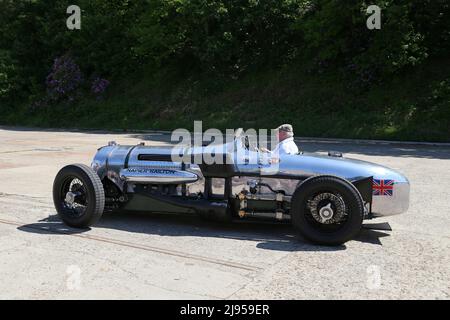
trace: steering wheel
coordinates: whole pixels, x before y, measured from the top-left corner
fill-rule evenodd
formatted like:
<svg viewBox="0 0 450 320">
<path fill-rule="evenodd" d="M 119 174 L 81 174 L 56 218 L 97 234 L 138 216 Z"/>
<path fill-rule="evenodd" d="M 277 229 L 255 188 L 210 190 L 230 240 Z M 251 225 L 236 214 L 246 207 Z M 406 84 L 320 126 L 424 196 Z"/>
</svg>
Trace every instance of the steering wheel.
<svg viewBox="0 0 450 320">
<path fill-rule="evenodd" d="M 247 150 L 253 149 L 256 151 L 258 151 L 257 142 L 256 145 L 252 144 L 248 135 L 243 135 L 244 131 L 242 128 L 240 128 L 236 130 L 234 136 L 235 140 L 238 139 L 239 139 L 242 144 L 243 147 Z"/>
</svg>

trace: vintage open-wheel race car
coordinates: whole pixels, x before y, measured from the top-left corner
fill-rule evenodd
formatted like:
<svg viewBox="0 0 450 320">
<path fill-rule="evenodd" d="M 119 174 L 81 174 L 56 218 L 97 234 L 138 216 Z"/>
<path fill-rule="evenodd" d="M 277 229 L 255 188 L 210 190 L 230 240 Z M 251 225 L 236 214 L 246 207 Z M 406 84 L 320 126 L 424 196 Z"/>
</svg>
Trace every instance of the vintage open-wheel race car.
<svg viewBox="0 0 450 320">
<path fill-rule="evenodd" d="M 276 159 L 252 146 L 242 130 L 237 130 L 231 142 L 214 147 L 214 158 L 224 161 L 205 161 L 203 155 L 211 152 L 211 146 L 203 146 L 179 148 L 169 147 L 152 147 L 141 144 L 133 146 L 120 145 L 114 142 L 98 149 L 90 167 L 82 164 L 69 165 L 61 169 L 55 179 L 53 189 L 54 204 L 61 219 L 69 226 L 83 228 L 93 225 L 100 219 L 104 211 L 113 211 L 117 210 L 198 214 L 206 218 L 227 222 L 237 220 L 268 220 L 290 222 L 306 238 L 315 243 L 327 245 L 339 245 L 355 237 L 362 227 L 363 220 L 403 213 L 408 210 L 410 185 L 407 178 L 394 170 L 368 162 L 345 158 L 339 153 L 324 155 L 301 152 L 293 155 L 285 154 Z"/>
</svg>

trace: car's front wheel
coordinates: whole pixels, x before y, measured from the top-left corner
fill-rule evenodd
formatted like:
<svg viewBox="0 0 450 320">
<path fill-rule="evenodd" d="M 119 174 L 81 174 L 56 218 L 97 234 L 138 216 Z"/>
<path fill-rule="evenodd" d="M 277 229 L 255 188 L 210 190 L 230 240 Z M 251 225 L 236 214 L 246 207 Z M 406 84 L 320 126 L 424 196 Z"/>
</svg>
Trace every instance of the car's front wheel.
<svg viewBox="0 0 450 320">
<path fill-rule="evenodd" d="M 95 224 L 101 217 L 104 209 L 105 199 L 105 195 L 102 183 L 98 175 L 88 166 L 81 164 L 75 164 L 66 166 L 60 170 L 55 178 L 53 186 L 53 198 L 55 207 L 61 219 L 69 226 L 79 228 L 84 228 Z"/>
<path fill-rule="evenodd" d="M 305 238 L 315 243 L 326 245 L 339 245 L 344 243 L 356 236 L 361 229 L 364 215 L 364 205 L 358 190 L 349 182 L 338 177 L 332 176 L 316 176 L 306 180 L 300 184 L 293 196 L 291 206 L 291 215 L 293 224 Z"/>
</svg>

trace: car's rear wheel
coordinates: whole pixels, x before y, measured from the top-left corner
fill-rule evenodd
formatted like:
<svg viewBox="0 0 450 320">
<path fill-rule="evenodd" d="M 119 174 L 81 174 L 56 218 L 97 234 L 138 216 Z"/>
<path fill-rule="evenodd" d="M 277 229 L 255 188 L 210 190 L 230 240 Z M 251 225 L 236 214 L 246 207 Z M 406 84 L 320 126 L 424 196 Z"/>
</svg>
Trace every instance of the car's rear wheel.
<svg viewBox="0 0 450 320">
<path fill-rule="evenodd" d="M 364 207 L 362 199 L 357 189 L 349 181 L 333 176 L 316 176 L 306 180 L 300 184 L 293 196 L 291 207 L 291 215 L 293 224 L 305 238 L 315 243 L 326 245 L 339 245 L 344 243 L 351 239 L 358 234 L 361 229 L 364 215 Z"/>
<path fill-rule="evenodd" d="M 102 183 L 97 174 L 88 166 L 81 164 L 75 164 L 66 166 L 60 170 L 55 178 L 53 186 L 53 198 L 55 207 L 61 219 L 69 226 L 79 228 L 84 228 L 95 224 L 101 217 L 104 209 L 105 201 L 105 195 Z"/>
</svg>

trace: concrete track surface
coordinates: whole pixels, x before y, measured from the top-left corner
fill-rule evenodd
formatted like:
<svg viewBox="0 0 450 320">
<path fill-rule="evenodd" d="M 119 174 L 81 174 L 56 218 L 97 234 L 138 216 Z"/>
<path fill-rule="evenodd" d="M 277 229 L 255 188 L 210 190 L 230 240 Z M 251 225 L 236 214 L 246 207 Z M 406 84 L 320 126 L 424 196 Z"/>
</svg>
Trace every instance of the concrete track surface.
<svg viewBox="0 0 450 320">
<path fill-rule="evenodd" d="M 341 247 L 324 247 L 313 245 L 296 236 L 295 232 L 289 225 L 249 224 L 220 225 L 203 221 L 195 217 L 153 214 L 120 213 L 104 215 L 98 225 L 88 230 L 77 230 L 66 227 L 55 214 L 51 194 L 53 180 L 59 168 L 72 163 L 90 163 L 96 149 L 111 140 L 124 144 L 135 144 L 143 140 L 150 145 L 168 144 L 169 136 L 162 133 L 140 133 L 118 134 L 91 132 L 71 132 L 0 127 L 0 299 L 195 299 L 430 299 L 450 299 L 450 146 L 430 145 L 368 143 L 362 142 L 301 139 L 297 141 L 301 149 L 314 152 L 341 151 L 346 156 L 379 163 L 401 171 L 410 179 L 412 187 L 410 209 L 406 214 L 383 219 L 375 222 L 389 222 L 394 231 L 363 230 L 357 238 Z"/>
</svg>

